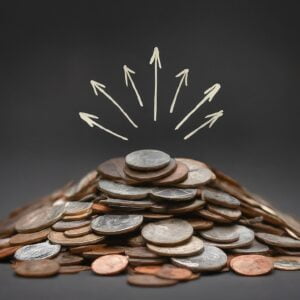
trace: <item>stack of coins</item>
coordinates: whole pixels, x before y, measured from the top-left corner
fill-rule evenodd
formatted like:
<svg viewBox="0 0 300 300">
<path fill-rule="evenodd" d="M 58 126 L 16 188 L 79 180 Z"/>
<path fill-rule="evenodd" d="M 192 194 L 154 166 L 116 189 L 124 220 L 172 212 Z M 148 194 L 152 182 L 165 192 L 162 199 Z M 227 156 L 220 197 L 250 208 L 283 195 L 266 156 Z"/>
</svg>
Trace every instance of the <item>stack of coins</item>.
<svg viewBox="0 0 300 300">
<path fill-rule="evenodd" d="M 89 270 L 98 275 L 103 276 L 127 273 L 127 282 L 132 285 L 143 286 L 169 286 L 181 282 L 198 279 L 201 273 L 234 271 L 237 275 L 256 276 L 270 273 L 273 269 L 284 270 L 300 270 L 300 223 L 292 217 L 277 210 L 267 201 L 248 191 L 235 180 L 202 162 L 186 158 L 172 158 L 168 154 L 158 150 L 139 150 L 122 157 L 114 158 L 100 164 L 97 169 L 89 173 L 78 182 L 68 184 L 50 195 L 14 211 L 0 223 L 0 260 L 9 260 L 16 275 L 27 277 L 46 277 L 61 274 L 71 274 Z"/>
</svg>

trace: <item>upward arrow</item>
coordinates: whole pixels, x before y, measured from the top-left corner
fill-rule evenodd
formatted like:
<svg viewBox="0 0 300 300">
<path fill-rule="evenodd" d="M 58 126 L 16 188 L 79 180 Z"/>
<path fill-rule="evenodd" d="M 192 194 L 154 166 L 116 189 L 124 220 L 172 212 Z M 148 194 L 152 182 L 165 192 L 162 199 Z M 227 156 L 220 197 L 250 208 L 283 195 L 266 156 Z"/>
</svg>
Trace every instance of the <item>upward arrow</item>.
<svg viewBox="0 0 300 300">
<path fill-rule="evenodd" d="M 99 119 L 99 117 L 95 115 L 90 114 L 82 112 L 79 113 L 80 118 L 88 124 L 92 128 L 96 126 L 97 127 L 119 138 L 124 140 L 128 140 L 128 138 L 120 135 L 104 127 L 95 121 L 95 119 Z"/>
<path fill-rule="evenodd" d="M 186 87 L 188 84 L 188 77 L 189 69 L 185 69 L 183 70 L 174 77 L 181 77 L 181 79 L 178 86 L 174 97 L 170 108 L 170 113 L 173 113 L 177 98 L 180 90 L 183 83 L 183 81 Z"/>
<path fill-rule="evenodd" d="M 197 132 L 206 126 L 209 126 L 210 129 L 218 119 L 224 115 L 224 111 L 222 110 L 218 111 L 218 112 L 205 116 L 205 118 L 209 118 L 211 119 L 201 125 L 197 128 L 184 137 L 184 140 L 186 140 L 192 136 Z"/>
<path fill-rule="evenodd" d="M 125 83 L 128 88 L 128 78 L 133 88 L 139 103 L 141 107 L 143 107 L 143 103 L 137 89 L 133 80 L 131 76 L 131 74 L 135 74 L 135 72 L 126 65 L 123 66 L 123 67 L 125 79 Z"/>
<path fill-rule="evenodd" d="M 154 87 L 154 121 L 158 120 L 157 119 L 157 88 L 158 84 L 157 71 L 159 66 L 160 70 L 162 68 L 159 53 L 159 49 L 156 47 L 155 47 L 151 58 L 149 64 L 154 64 L 154 81 L 155 79 Z"/>
<path fill-rule="evenodd" d="M 90 83 L 93 89 L 96 96 L 100 95 L 99 94 L 98 92 L 100 92 L 108 98 L 121 112 L 136 129 L 138 127 L 134 122 L 124 110 L 105 90 L 105 85 L 96 81 L 92 80 L 91 79 Z"/>
</svg>

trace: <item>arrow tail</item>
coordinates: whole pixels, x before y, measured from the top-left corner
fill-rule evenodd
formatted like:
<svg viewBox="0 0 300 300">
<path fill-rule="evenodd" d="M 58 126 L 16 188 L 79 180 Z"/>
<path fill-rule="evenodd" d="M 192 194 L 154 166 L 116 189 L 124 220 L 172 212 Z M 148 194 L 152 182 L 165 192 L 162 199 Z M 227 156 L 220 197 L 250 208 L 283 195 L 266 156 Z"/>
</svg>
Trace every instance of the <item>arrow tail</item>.
<svg viewBox="0 0 300 300">
<path fill-rule="evenodd" d="M 132 78 L 131 77 L 130 75 L 129 78 L 129 79 L 131 83 L 133 89 L 135 93 L 140 106 L 143 107 L 143 103 L 140 95 L 138 91 Z"/>
</svg>

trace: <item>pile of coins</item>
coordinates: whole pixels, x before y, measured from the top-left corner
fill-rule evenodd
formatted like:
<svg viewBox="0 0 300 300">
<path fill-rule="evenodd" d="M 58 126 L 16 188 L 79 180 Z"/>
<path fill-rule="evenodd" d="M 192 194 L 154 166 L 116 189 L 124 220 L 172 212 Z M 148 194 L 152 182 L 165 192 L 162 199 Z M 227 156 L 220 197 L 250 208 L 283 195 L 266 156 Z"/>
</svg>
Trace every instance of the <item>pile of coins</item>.
<svg viewBox="0 0 300 300">
<path fill-rule="evenodd" d="M 46 277 L 61 274 L 71 274 L 89 270 L 95 274 L 104 276 L 122 273 L 127 273 L 127 282 L 132 285 L 143 286 L 169 286 L 181 282 L 198 279 L 202 274 L 233 271 L 237 274 L 248 276 L 256 276 L 270 273 L 273 269 L 284 270 L 300 270 L 300 224 L 296 219 L 277 210 L 267 201 L 248 191 L 235 180 L 202 162 L 185 158 L 172 158 L 166 153 L 156 150 L 141 150 L 130 153 L 125 157 L 114 158 L 100 164 L 97 169 L 89 173 L 78 182 L 68 184 L 52 194 L 14 211 L 0 223 L 0 259 L 10 261 L 12 268 L 17 275 L 27 277 Z"/>
</svg>

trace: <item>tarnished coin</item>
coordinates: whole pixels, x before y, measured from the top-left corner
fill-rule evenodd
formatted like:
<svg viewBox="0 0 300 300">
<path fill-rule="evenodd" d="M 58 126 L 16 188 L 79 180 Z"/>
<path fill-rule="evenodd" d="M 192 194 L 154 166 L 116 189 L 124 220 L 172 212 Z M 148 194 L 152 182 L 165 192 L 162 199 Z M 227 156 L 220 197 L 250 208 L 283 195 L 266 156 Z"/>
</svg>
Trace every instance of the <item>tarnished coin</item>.
<svg viewBox="0 0 300 300">
<path fill-rule="evenodd" d="M 132 285 L 139 286 L 152 287 L 156 287 L 171 286 L 176 284 L 177 282 L 177 280 L 169 279 L 165 279 L 157 277 L 153 275 L 145 275 L 137 274 L 135 275 L 129 275 L 127 278 L 127 282 Z"/>
<path fill-rule="evenodd" d="M 134 169 L 147 171 L 152 170 L 156 170 L 164 167 L 169 164 L 171 159 L 169 155 L 159 150 L 146 149 L 144 150 L 140 150 L 132 152 L 125 157 L 126 164 L 131 168 Z"/>
<path fill-rule="evenodd" d="M 78 246 L 69 248 L 69 252 L 72 254 L 80 254 L 80 255 L 85 252 L 92 251 L 97 251 L 99 249 L 104 249 L 102 248 L 106 246 L 105 244 L 94 244 L 90 245 Z"/>
<path fill-rule="evenodd" d="M 237 241 L 239 238 L 239 232 L 235 226 L 215 226 L 212 228 L 204 231 L 200 231 L 199 234 L 206 239 L 215 242 L 225 243 L 229 243 Z"/>
<path fill-rule="evenodd" d="M 183 163 L 179 161 L 176 161 L 177 166 L 173 173 L 172 173 L 166 177 L 163 178 L 158 180 L 153 183 L 156 186 L 165 186 L 175 184 L 183 181 L 187 178 L 188 174 L 188 170 L 187 166 Z"/>
<path fill-rule="evenodd" d="M 141 187 L 131 186 L 119 183 L 116 183 L 112 181 L 102 179 L 102 180 L 99 181 L 99 186 L 100 190 L 112 197 L 126 199 L 141 199 L 146 198 L 149 193 L 151 189 L 147 187 Z"/>
<path fill-rule="evenodd" d="M 186 221 L 180 219 L 172 218 L 174 219 L 169 219 L 151 223 L 146 224 L 143 228 L 141 232 L 143 237 L 149 242 L 158 245 L 177 245 L 186 241 L 191 237 L 193 233 L 193 229 L 191 225 Z"/>
<path fill-rule="evenodd" d="M 60 252 L 61 246 L 59 245 L 53 245 L 48 242 L 50 241 L 46 241 L 46 242 L 39 243 L 31 245 L 24 246 L 20 248 L 16 251 L 14 255 L 15 259 L 23 261 L 32 260 L 42 260 L 47 258 L 51 258 L 55 256 Z"/>
<path fill-rule="evenodd" d="M 115 207 L 119 207 L 138 208 L 144 208 L 144 209 L 152 207 L 153 203 L 153 201 L 151 200 L 140 200 L 138 201 L 134 200 L 130 200 L 111 198 L 106 198 L 108 199 L 101 200 L 100 203 L 108 206 Z"/>
<path fill-rule="evenodd" d="M 284 248 L 300 248 L 300 241 L 298 240 L 296 240 L 290 237 L 273 235 L 274 234 L 262 233 L 256 233 L 256 237 L 261 241 L 269 245 L 276 246 Z"/>
<path fill-rule="evenodd" d="M 101 248 L 101 245 L 98 245 L 98 247 L 92 250 L 84 252 L 81 254 L 86 258 L 97 258 L 100 256 L 115 254 L 124 254 L 125 252 L 125 248 L 123 247 L 119 247 L 107 246 L 103 245 Z"/>
<path fill-rule="evenodd" d="M 143 182 L 151 182 L 165 177 L 173 173 L 176 168 L 176 161 L 173 159 L 171 159 L 169 164 L 164 167 L 159 169 L 160 170 L 146 171 L 141 171 L 132 169 L 126 166 L 125 165 L 124 171 L 126 175 L 135 180 Z"/>
<path fill-rule="evenodd" d="M 64 214 L 67 215 L 76 215 L 83 214 L 87 212 L 91 209 L 92 205 L 92 203 L 90 202 L 82 202 L 75 201 L 71 202 L 66 202 L 65 206 L 65 210 Z"/>
<path fill-rule="evenodd" d="M 11 245 L 21 245 L 30 244 L 42 241 L 46 239 L 50 231 L 50 229 L 48 228 L 41 231 L 36 232 L 32 233 L 20 233 L 15 235 L 11 237 L 10 242 Z"/>
<path fill-rule="evenodd" d="M 226 224 L 232 223 L 232 221 L 231 220 L 220 215 L 212 212 L 206 209 L 199 209 L 201 210 L 197 211 L 197 214 L 204 218 L 217 223 Z"/>
<path fill-rule="evenodd" d="M 180 268 L 170 264 L 166 264 L 161 267 L 155 275 L 160 278 L 177 280 L 181 281 L 183 280 L 187 280 L 192 276 L 192 272 L 189 270 L 185 268 Z"/>
<path fill-rule="evenodd" d="M 14 270 L 15 270 L 16 274 L 20 276 L 27 277 L 32 277 L 37 278 L 44 277 L 48 277 L 56 275 L 58 272 L 60 267 L 58 263 L 55 261 L 47 259 L 45 259 L 41 261 L 25 261 L 18 263 Z"/>
<path fill-rule="evenodd" d="M 52 228 L 56 231 L 63 231 L 75 229 L 81 228 L 86 226 L 90 224 L 90 220 L 80 220 L 78 221 L 60 221 L 52 225 Z"/>
<path fill-rule="evenodd" d="M 91 232 L 91 228 L 90 225 L 87 226 L 75 229 L 72 229 L 64 231 L 64 235 L 67 237 L 71 237 L 69 238 L 76 237 L 80 237 L 85 235 Z"/>
<path fill-rule="evenodd" d="M 70 265 L 68 266 L 61 266 L 59 269 L 59 273 L 62 274 L 75 274 L 84 271 L 90 270 L 91 268 L 90 266 L 80 265 Z"/>
<path fill-rule="evenodd" d="M 16 230 L 21 233 L 26 233 L 35 232 L 41 230 L 50 226 L 58 221 L 63 216 L 64 210 L 64 205 L 57 205 L 59 206 L 45 207 L 41 208 L 34 211 L 28 214 L 23 217 L 18 221 L 17 222 L 15 226 Z"/>
<path fill-rule="evenodd" d="M 143 274 L 154 275 L 160 270 L 162 266 L 154 265 L 152 265 L 147 266 L 138 266 L 134 268 L 134 271 L 139 274 Z"/>
<path fill-rule="evenodd" d="M 214 205 L 211 204 L 207 206 L 208 210 L 221 216 L 230 220 L 234 221 L 238 220 L 241 216 L 241 211 L 237 209 L 227 208 Z"/>
<path fill-rule="evenodd" d="M 300 270 L 300 257 L 281 256 L 276 256 L 278 257 L 272 257 L 273 262 L 274 266 L 275 269 L 291 271 L 298 270 Z"/>
<path fill-rule="evenodd" d="M 126 247 L 125 253 L 127 256 L 135 258 L 157 258 L 158 256 L 158 255 L 150 251 L 145 247 L 128 247 L 127 249 Z"/>
<path fill-rule="evenodd" d="M 143 213 L 143 215 L 144 219 L 155 220 L 161 220 L 168 219 L 173 217 L 173 215 L 169 214 L 153 213 Z"/>
<path fill-rule="evenodd" d="M 240 201 L 234 197 L 226 193 L 220 191 L 208 189 L 205 189 L 202 193 L 202 199 L 210 203 L 221 206 L 231 208 L 239 208 L 240 204 Z"/>
<path fill-rule="evenodd" d="M 121 234 L 133 231 L 137 229 L 142 223 L 143 221 L 143 217 L 142 215 L 138 215 L 130 214 L 129 215 L 123 214 L 119 215 L 113 214 L 108 214 L 106 215 L 100 216 L 96 218 L 92 221 L 91 226 L 92 230 L 96 232 L 97 233 L 107 235 L 114 235 Z"/>
<path fill-rule="evenodd" d="M 175 201 L 187 201 L 192 199 L 195 198 L 197 191 L 196 189 L 187 189 L 169 188 L 156 188 L 152 189 L 151 194 L 153 198 L 162 200 Z"/>
<path fill-rule="evenodd" d="M 216 247 L 212 246 L 204 245 L 204 251 L 200 254 L 196 256 L 187 257 L 183 258 L 171 258 L 172 263 L 180 267 L 182 267 L 192 270 L 190 271 L 201 272 L 218 271 L 222 269 L 227 263 L 227 257 L 225 253 L 220 249 Z"/>
<path fill-rule="evenodd" d="M 194 230 L 206 230 L 212 228 L 214 224 L 213 222 L 195 217 L 194 218 L 190 218 L 186 219 L 192 226 Z"/>
<path fill-rule="evenodd" d="M 200 185 L 203 185 L 213 180 L 215 180 L 216 177 L 214 173 L 209 169 L 207 165 L 201 162 L 190 159 L 180 158 L 176 158 L 176 160 L 183 163 L 187 166 L 189 170 L 187 179 L 177 184 L 180 187 L 186 188 L 197 187 Z"/>
<path fill-rule="evenodd" d="M 271 258 L 265 256 L 259 255 L 242 255 L 240 256 L 234 257 L 230 262 L 230 266 L 232 270 L 241 275 L 250 276 L 257 276 L 266 274 L 272 271 L 273 267 L 273 262 Z"/>
<path fill-rule="evenodd" d="M 83 258 L 79 256 L 75 255 L 73 255 L 67 252 L 62 252 L 64 253 L 61 253 L 53 259 L 60 264 L 59 265 L 61 266 L 76 265 L 81 263 L 83 262 Z"/>
<path fill-rule="evenodd" d="M 19 248 L 19 246 L 14 246 L 12 247 L 8 247 L 0 249 L 0 260 L 6 259 L 8 257 L 12 256 Z"/>
<path fill-rule="evenodd" d="M 255 240 L 254 240 L 250 246 L 243 248 L 236 248 L 231 250 L 232 253 L 239 254 L 264 254 L 269 252 L 270 250 L 270 248 L 266 245 L 259 242 Z"/>
<path fill-rule="evenodd" d="M 112 275 L 117 274 L 125 270 L 128 264 L 128 260 L 126 256 L 118 255 L 106 255 L 97 259 L 93 262 L 91 267 L 93 272 L 99 275 Z"/>
<path fill-rule="evenodd" d="M 156 258 L 137 258 L 129 257 L 129 264 L 133 266 L 138 266 L 155 265 L 161 265 L 167 262 L 166 258 L 160 258 L 162 257 Z"/>
<path fill-rule="evenodd" d="M 97 243 L 103 240 L 104 240 L 105 237 L 91 233 L 88 234 L 83 236 L 70 238 L 65 236 L 63 232 L 61 232 L 51 231 L 48 236 L 48 238 L 52 243 L 64 246 L 77 246 L 93 244 Z"/>
<path fill-rule="evenodd" d="M 148 249 L 157 254 L 162 256 L 183 257 L 196 255 L 201 253 L 204 249 L 204 245 L 202 241 L 198 238 L 193 236 L 193 237 L 184 244 L 176 246 L 168 247 L 158 246 L 151 244 L 148 243 L 147 246 Z"/>
<path fill-rule="evenodd" d="M 237 241 L 229 243 L 218 243 L 205 241 L 206 244 L 212 245 L 218 247 L 222 249 L 232 249 L 246 247 L 251 245 L 254 240 L 254 232 L 250 229 L 244 226 L 240 225 L 232 225 L 238 233 L 239 235 L 239 237 Z"/>
</svg>

